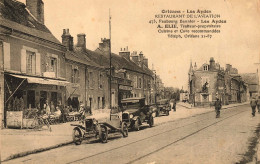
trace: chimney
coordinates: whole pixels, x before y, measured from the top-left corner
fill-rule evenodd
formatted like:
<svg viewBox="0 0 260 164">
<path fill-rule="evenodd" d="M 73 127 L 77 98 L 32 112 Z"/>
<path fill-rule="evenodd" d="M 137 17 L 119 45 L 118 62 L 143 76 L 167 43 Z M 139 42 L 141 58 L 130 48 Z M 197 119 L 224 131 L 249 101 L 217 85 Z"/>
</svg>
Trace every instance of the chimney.
<svg viewBox="0 0 260 164">
<path fill-rule="evenodd" d="M 130 59 L 130 51 L 129 53 L 128 48 L 121 48 L 121 52 L 120 50 L 119 55 L 123 57 L 129 61 Z"/>
<path fill-rule="evenodd" d="M 102 39 L 101 37 L 101 43 L 99 43 L 99 49 L 100 49 L 105 52 L 109 52 L 110 44 L 110 39 L 105 39 L 107 38 Z"/>
<path fill-rule="evenodd" d="M 196 62 L 195 61 L 194 69 L 196 72 L 197 68 Z"/>
<path fill-rule="evenodd" d="M 143 59 L 143 63 L 148 69 L 148 59 L 146 58 Z"/>
<path fill-rule="evenodd" d="M 215 61 L 213 57 L 211 57 L 210 60 L 210 69 L 215 69 Z"/>
<path fill-rule="evenodd" d="M 77 37 L 78 41 L 77 39 L 77 45 L 76 46 L 79 50 L 84 51 L 86 50 L 86 36 L 83 32 L 82 34 L 78 34 Z"/>
<path fill-rule="evenodd" d="M 136 52 L 135 50 L 134 53 L 133 51 L 131 58 L 132 56 L 132 61 L 137 64 L 139 64 L 139 57 Z"/>
<path fill-rule="evenodd" d="M 66 45 L 67 50 L 72 51 L 73 51 L 73 45 L 74 47 L 73 38 L 70 34 L 69 31 L 69 29 L 63 29 L 62 39 L 62 43 L 65 47 Z"/>
<path fill-rule="evenodd" d="M 232 65 L 228 64 L 226 64 L 226 71 L 229 72 L 231 71 Z"/>
<path fill-rule="evenodd" d="M 26 0 L 26 6 L 27 8 L 30 12 L 37 20 L 38 21 L 43 24 L 44 24 L 44 4 L 42 0 Z"/>
<path fill-rule="evenodd" d="M 139 54 L 139 58 L 141 63 L 143 63 L 144 56 L 142 52 L 142 50 Z"/>
</svg>

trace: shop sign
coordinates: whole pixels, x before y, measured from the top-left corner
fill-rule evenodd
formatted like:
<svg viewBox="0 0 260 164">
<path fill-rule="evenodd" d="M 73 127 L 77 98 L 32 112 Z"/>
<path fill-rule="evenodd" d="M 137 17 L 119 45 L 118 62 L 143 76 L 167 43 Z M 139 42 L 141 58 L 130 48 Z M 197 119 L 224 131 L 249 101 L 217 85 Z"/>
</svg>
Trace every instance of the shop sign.
<svg viewBox="0 0 260 164">
<path fill-rule="evenodd" d="M 131 91 L 132 89 L 132 87 L 130 86 L 119 85 L 119 89 L 123 90 L 127 90 Z"/>
</svg>

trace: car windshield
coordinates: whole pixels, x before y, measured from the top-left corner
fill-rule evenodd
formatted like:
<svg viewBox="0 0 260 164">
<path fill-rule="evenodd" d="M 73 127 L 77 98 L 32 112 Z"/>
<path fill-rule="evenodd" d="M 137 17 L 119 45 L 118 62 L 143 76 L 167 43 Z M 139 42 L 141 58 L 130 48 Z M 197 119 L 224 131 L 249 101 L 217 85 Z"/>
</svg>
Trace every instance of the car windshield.
<svg viewBox="0 0 260 164">
<path fill-rule="evenodd" d="M 127 109 L 132 108 L 136 109 L 140 107 L 140 103 L 133 102 L 135 103 L 131 102 L 127 102 L 129 103 L 123 103 L 122 105 L 124 109 Z"/>
</svg>

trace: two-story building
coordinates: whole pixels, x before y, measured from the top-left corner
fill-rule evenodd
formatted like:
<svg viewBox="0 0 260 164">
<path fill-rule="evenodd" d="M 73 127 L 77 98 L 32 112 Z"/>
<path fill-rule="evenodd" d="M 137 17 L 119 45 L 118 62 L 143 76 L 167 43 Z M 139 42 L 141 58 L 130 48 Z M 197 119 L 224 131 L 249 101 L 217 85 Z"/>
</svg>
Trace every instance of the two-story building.
<svg viewBox="0 0 260 164">
<path fill-rule="evenodd" d="M 37 108 L 42 111 L 45 102 L 54 104 L 56 106 L 59 100 L 60 101 L 65 104 L 65 85 L 68 83 L 65 79 L 65 54 L 66 48 L 56 39 L 45 25 L 44 22 L 44 5 L 42 0 L 26 0 L 26 4 L 13 0 L 3 0 L 0 4 L 0 43 L 3 55 L 4 87 L 4 114 L 7 110 L 11 111 L 16 110 L 23 110 L 27 108 Z"/>
<path fill-rule="evenodd" d="M 67 81 L 71 82 L 71 84 L 67 85 L 66 100 L 66 104 L 70 106 L 70 105 L 74 108 L 78 108 L 81 101 L 85 106 L 88 106 L 92 109 L 103 109 L 109 106 L 108 87 L 107 72 L 101 63 L 96 63 L 88 56 L 93 56 L 97 57 L 97 53 L 87 49 L 86 46 L 86 34 L 77 34 L 77 42 L 74 46 L 73 38 L 70 34 L 68 29 L 64 29 L 62 36 L 62 43 L 68 48 L 65 55 L 66 59 L 66 77 Z"/>
<path fill-rule="evenodd" d="M 228 64 L 227 63 L 225 71 L 219 64 L 215 62 L 214 58 L 210 58 L 209 64 L 205 63 L 199 68 L 197 68 L 196 62 L 194 66 L 190 65 L 189 74 L 188 72 L 189 78 L 188 88 L 189 94 L 189 99 L 190 103 L 192 103 L 196 106 L 206 106 L 210 104 L 216 100 L 216 97 L 218 97 L 222 100 L 223 104 L 235 103 L 240 102 L 244 102 L 248 99 L 246 97 L 247 89 L 247 84 L 243 81 L 236 68 L 232 68 L 232 65 Z"/>
</svg>

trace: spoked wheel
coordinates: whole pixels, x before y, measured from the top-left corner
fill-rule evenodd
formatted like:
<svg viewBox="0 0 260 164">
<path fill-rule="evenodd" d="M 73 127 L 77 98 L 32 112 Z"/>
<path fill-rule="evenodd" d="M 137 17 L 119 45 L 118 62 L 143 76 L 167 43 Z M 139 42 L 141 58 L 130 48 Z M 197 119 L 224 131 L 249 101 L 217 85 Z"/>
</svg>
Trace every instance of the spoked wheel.
<svg viewBox="0 0 260 164">
<path fill-rule="evenodd" d="M 149 122 L 149 126 L 152 127 L 154 124 L 154 119 L 151 115 Z"/>
<path fill-rule="evenodd" d="M 138 131 L 140 130 L 140 125 L 139 127 L 138 119 L 135 121 L 134 128 L 137 132 Z"/>
<path fill-rule="evenodd" d="M 49 131 L 51 132 L 52 130 L 49 122 L 48 119 L 41 119 L 42 123 L 46 125 Z"/>
<path fill-rule="evenodd" d="M 74 128 L 73 131 L 72 135 L 73 139 L 73 141 L 75 144 L 76 145 L 80 145 L 82 141 L 82 136 L 81 132 L 78 128 Z"/>
<path fill-rule="evenodd" d="M 123 121 L 121 128 L 121 132 L 123 136 L 124 137 L 128 137 L 128 128 L 126 123 L 124 122 Z"/>
<path fill-rule="evenodd" d="M 107 143 L 108 136 L 108 132 L 107 127 L 104 126 L 100 126 L 99 133 L 99 137 L 102 143 Z"/>
</svg>

